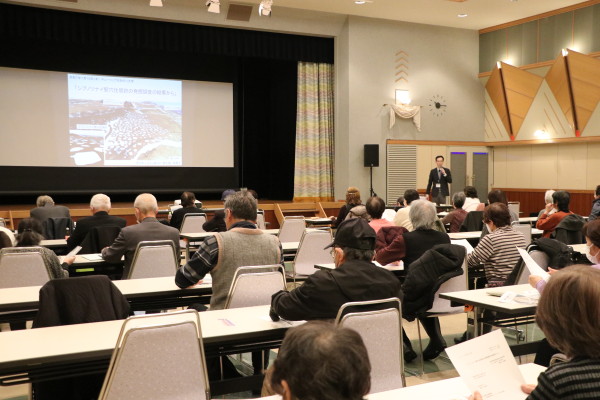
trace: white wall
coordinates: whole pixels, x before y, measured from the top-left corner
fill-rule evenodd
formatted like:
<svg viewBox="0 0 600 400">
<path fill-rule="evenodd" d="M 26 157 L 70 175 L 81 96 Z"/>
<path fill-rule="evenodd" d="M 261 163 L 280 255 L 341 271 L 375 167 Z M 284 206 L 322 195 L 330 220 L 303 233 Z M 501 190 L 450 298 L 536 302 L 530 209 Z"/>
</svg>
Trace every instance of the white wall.
<svg viewBox="0 0 600 400">
<path fill-rule="evenodd" d="M 346 160 L 336 161 L 336 199 L 342 199 L 348 186 L 357 186 L 364 194 L 369 192 L 369 169 L 363 167 L 363 144 L 380 144 L 380 167 L 374 169 L 373 178 L 374 189 L 382 198 L 386 195 L 386 174 L 385 163 L 387 139 L 422 140 L 484 141 L 484 128 L 484 90 L 478 79 L 478 35 L 476 31 L 350 16 L 348 20 L 349 38 L 347 43 L 349 58 L 347 66 L 337 63 L 338 74 L 347 68 L 349 72 L 347 84 L 345 79 L 338 82 L 337 102 L 344 102 L 345 85 L 348 85 L 348 110 L 338 107 L 338 121 L 347 120 L 348 132 L 341 123 L 336 130 L 336 139 L 348 134 L 349 152 Z M 393 129 L 389 130 L 389 107 L 383 107 L 383 103 L 393 103 L 396 88 L 410 90 L 411 105 L 423 105 L 421 119 L 422 131 L 418 132 L 412 121 L 398 118 Z M 409 56 L 409 84 L 395 83 L 396 54 L 404 50 Z M 446 99 L 447 109 L 446 115 L 438 118 L 429 111 L 430 98 L 438 94 Z M 338 46 L 345 46 L 346 42 L 338 42 Z"/>
</svg>

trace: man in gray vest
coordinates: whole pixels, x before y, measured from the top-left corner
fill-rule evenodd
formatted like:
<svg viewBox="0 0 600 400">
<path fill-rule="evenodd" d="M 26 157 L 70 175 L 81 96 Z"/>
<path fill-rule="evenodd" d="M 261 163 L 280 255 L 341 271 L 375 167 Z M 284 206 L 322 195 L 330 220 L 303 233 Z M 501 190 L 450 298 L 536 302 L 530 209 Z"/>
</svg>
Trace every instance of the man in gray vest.
<svg viewBox="0 0 600 400">
<path fill-rule="evenodd" d="M 257 202 L 248 191 L 234 193 L 226 197 L 224 208 L 227 231 L 218 233 L 205 239 L 191 259 L 177 271 L 175 282 L 178 287 L 185 288 L 201 283 L 206 274 L 210 273 L 212 277 L 212 295 L 210 303 L 210 310 L 224 309 L 230 287 L 232 283 L 235 271 L 242 266 L 251 266 L 284 264 L 281 244 L 276 236 L 265 234 L 256 227 L 257 213 Z M 260 366 L 260 352 L 253 352 L 253 365 Z M 255 374 L 262 373 L 262 368 L 255 368 Z"/>
</svg>

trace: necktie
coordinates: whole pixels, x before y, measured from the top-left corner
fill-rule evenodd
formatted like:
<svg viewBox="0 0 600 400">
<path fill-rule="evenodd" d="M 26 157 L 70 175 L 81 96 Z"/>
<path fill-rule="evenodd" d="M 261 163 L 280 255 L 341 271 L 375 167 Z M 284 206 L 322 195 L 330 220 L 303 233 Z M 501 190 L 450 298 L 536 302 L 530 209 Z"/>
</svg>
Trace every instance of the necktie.
<svg viewBox="0 0 600 400">
<path fill-rule="evenodd" d="M 438 180 L 441 180 L 441 171 L 442 170 L 438 169 Z"/>
</svg>

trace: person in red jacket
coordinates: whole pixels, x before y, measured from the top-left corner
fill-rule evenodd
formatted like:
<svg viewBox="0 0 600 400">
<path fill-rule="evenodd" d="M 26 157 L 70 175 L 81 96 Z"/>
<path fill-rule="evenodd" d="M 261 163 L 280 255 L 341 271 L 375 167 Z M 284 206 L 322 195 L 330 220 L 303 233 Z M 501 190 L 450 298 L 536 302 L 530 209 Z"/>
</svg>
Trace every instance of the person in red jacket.
<svg viewBox="0 0 600 400">
<path fill-rule="evenodd" d="M 563 218 L 570 214 L 574 214 L 569 210 L 570 198 L 570 193 L 566 191 L 557 191 L 552 194 L 553 202 L 546 205 L 544 212 L 537 221 L 536 228 L 544 231 L 543 232 L 542 237 L 549 238 Z M 553 214 L 549 215 L 553 208 L 555 211 Z"/>
</svg>

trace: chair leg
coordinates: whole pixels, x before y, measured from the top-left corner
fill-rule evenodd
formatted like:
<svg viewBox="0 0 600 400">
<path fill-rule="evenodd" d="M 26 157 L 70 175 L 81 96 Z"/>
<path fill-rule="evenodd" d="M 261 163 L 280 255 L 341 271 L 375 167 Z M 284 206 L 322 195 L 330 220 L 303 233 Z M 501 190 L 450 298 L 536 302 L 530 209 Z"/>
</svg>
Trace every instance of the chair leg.
<svg viewBox="0 0 600 400">
<path fill-rule="evenodd" d="M 421 366 L 421 378 L 424 374 L 424 361 L 422 344 L 422 340 L 420 328 L 420 322 L 418 318 L 416 318 L 418 330 L 419 342 L 420 350 L 421 356 L 420 354 Z"/>
<path fill-rule="evenodd" d="M 223 359 L 221 355 L 219 358 L 220 364 L 221 376 L 221 380 L 224 380 L 224 376 L 223 363 Z"/>
</svg>

